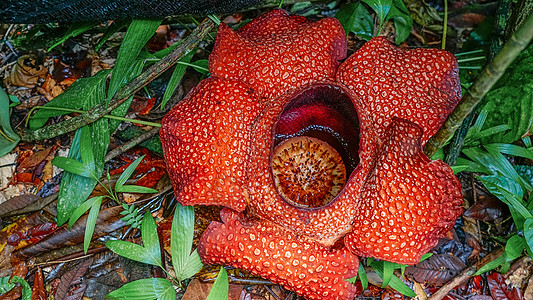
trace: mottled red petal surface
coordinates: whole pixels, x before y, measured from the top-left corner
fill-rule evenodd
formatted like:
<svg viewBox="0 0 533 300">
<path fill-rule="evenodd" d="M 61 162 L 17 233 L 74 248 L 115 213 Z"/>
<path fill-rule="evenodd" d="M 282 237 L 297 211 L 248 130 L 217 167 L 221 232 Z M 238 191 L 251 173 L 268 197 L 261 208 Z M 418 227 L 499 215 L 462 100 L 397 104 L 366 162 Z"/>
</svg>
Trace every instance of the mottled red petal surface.
<svg viewBox="0 0 533 300">
<path fill-rule="evenodd" d="M 250 271 L 281 285 L 309 299 L 353 299 L 357 288 L 345 280 L 356 275 L 358 267 L 358 258 L 344 248 L 331 250 L 313 242 L 299 240 L 291 233 L 266 222 L 255 222 L 251 224 L 244 224 L 235 212 L 226 209 L 221 212 L 222 223 L 212 222 L 200 240 L 198 247 L 198 251 L 204 263 L 229 265 Z"/>
<path fill-rule="evenodd" d="M 362 190 L 360 204 L 353 226 L 353 230 L 344 239 L 347 247 L 359 256 L 369 256 L 398 263 L 411 264 L 419 262 L 421 256 L 431 249 L 444 234 L 451 229 L 462 210 L 461 206 L 462 202 L 461 185 L 448 165 L 439 160 L 431 162 L 423 152 L 420 140 L 422 136 L 422 129 L 411 122 L 395 118 L 387 129 L 387 137 L 379 152 L 375 167 L 370 173 Z"/>
<path fill-rule="evenodd" d="M 183 205 L 221 205 L 241 211 L 245 208 L 245 202 L 243 194 L 243 186 L 245 170 L 245 163 L 249 156 L 250 150 L 250 125 L 262 108 L 254 93 L 243 82 L 213 78 L 203 81 L 181 102 L 172 109 L 163 119 L 160 133 L 168 172 L 173 184 L 176 197 Z"/>
<path fill-rule="evenodd" d="M 334 80 L 339 61 L 346 57 L 346 40 L 344 31 L 338 20 L 331 18 L 325 18 L 317 22 L 309 22 L 304 17 L 290 15 L 287 11 L 277 9 L 253 20 L 247 25 L 235 32 L 224 24 L 220 25 L 214 48 L 210 56 L 209 69 L 212 75 L 221 77 L 241 80 L 249 85 L 260 95 L 266 98 L 271 99 L 292 88 L 304 85 L 310 82 L 322 80 Z"/>
<path fill-rule="evenodd" d="M 442 124 L 461 98 L 461 88 L 458 75 L 458 66 L 455 57 L 449 52 L 436 49 L 423 49 L 403 50 L 391 44 L 384 37 L 377 37 L 366 43 L 343 63 L 339 68 L 337 79 L 346 85 L 360 96 L 365 111 L 371 115 L 374 126 L 375 134 L 382 137 L 386 129 L 390 124 L 393 117 L 403 118 L 413 122 L 423 128 L 422 145 L 438 130 Z"/>
</svg>

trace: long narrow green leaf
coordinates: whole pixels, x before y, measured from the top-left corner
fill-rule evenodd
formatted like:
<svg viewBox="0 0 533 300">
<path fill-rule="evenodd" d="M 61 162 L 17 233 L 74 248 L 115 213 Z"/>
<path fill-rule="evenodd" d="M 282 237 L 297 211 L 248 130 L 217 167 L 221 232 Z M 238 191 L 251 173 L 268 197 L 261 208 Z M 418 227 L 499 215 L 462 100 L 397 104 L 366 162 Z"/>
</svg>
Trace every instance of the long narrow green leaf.
<svg viewBox="0 0 533 300">
<path fill-rule="evenodd" d="M 416 294 L 402 281 L 397 277 L 396 276 L 392 276 L 390 282 L 389 281 L 389 286 L 402 294 L 409 297 L 416 297 Z M 383 267 L 379 262 L 375 261 L 371 263 L 371 265 L 378 275 L 379 276 L 383 279 L 384 273 Z"/>
<path fill-rule="evenodd" d="M 117 254 L 132 260 L 148 264 L 157 266 L 162 267 L 160 255 L 156 256 L 152 255 L 146 248 L 136 244 L 124 241 L 116 240 L 112 240 L 107 242 L 106 243 L 106 247 Z"/>
<path fill-rule="evenodd" d="M 228 298 L 229 289 L 229 285 L 227 273 L 223 266 L 221 268 L 217 277 L 208 296 L 206 300 L 227 300 Z"/>
<path fill-rule="evenodd" d="M 104 95 L 103 99 L 99 97 L 100 102 L 106 98 L 104 97 L 106 78 L 112 70 L 103 70 L 91 77 L 78 79 L 63 93 L 56 97 L 51 101 L 47 102 L 44 106 L 67 108 L 74 109 L 87 109 L 93 107 L 89 104 L 94 102 L 90 99 L 99 94 Z M 53 117 L 68 114 L 68 112 L 44 109 L 40 109 L 30 118 L 29 125 L 30 129 L 36 129 L 44 126 L 50 117 Z"/>
<path fill-rule="evenodd" d="M 112 24 L 107 27 L 106 30 L 100 38 L 98 43 L 95 47 L 94 51 L 98 53 L 99 50 L 110 37 L 115 33 L 129 25 L 131 22 L 131 20 L 114 20 Z"/>
<path fill-rule="evenodd" d="M 80 217 L 99 201 L 101 202 L 103 198 L 103 196 L 98 196 L 89 199 L 81 204 L 72 214 L 69 220 L 68 226 L 69 228 L 70 229 Z"/>
<path fill-rule="evenodd" d="M 80 154 L 81 160 L 86 169 L 91 173 L 94 174 L 94 178 L 99 177 L 99 174 L 96 165 L 93 149 L 94 146 L 92 136 L 92 126 L 85 126 L 81 128 L 80 147 Z"/>
<path fill-rule="evenodd" d="M 475 276 L 479 275 L 494 269 L 506 262 L 507 258 L 505 253 L 503 253 L 503 254 L 494 260 L 486 264 L 479 269 L 474 275 Z"/>
<path fill-rule="evenodd" d="M 164 94 L 161 101 L 161 109 L 163 109 L 173 94 L 182 78 L 185 73 L 187 66 L 182 64 L 177 64 L 168 83 Z M 191 51 L 180 60 L 180 62 L 186 62 L 186 63 L 190 62 L 194 54 L 194 51 Z"/>
<path fill-rule="evenodd" d="M 502 153 L 513 156 L 521 157 L 533 160 L 533 149 L 527 149 L 516 145 L 510 144 L 506 144 L 496 143 L 498 144 L 493 144 L 485 145 L 485 148 L 489 148 Z"/>
<path fill-rule="evenodd" d="M 359 262 L 358 274 L 360 278 L 361 283 L 363 291 L 367 289 L 368 285 L 368 281 L 366 272 L 362 263 L 363 262 Z"/>
<path fill-rule="evenodd" d="M 184 268 L 183 269 L 182 277 L 185 278 L 189 278 L 195 275 L 203 266 L 203 264 L 198 253 L 196 249 L 195 249 L 188 258 Z"/>
<path fill-rule="evenodd" d="M 152 257 L 161 257 L 161 253 L 158 235 L 157 230 L 157 226 L 152 216 L 148 210 L 144 215 L 141 227 L 142 240 L 144 248 L 150 253 Z"/>
<path fill-rule="evenodd" d="M 175 210 L 171 231 L 171 250 L 173 267 L 174 267 L 176 275 L 179 281 L 186 279 L 186 266 L 192 249 L 194 230 L 194 208 L 191 206 L 182 206 L 177 203 Z"/>
<path fill-rule="evenodd" d="M 117 181 L 115 187 L 116 192 L 139 193 L 157 193 L 158 190 L 142 186 L 130 185 L 124 185 L 131 176 L 133 172 L 137 167 L 144 157 L 144 155 L 137 159 L 131 164 L 126 169 L 121 175 Z"/>
<path fill-rule="evenodd" d="M 57 46 L 61 44 L 70 38 L 78 35 L 83 33 L 99 24 L 101 22 L 95 21 L 87 21 L 89 22 L 84 22 L 76 23 L 72 25 L 71 26 L 67 32 L 59 41 L 54 44 L 46 51 L 50 51 Z"/>
<path fill-rule="evenodd" d="M 132 175 L 135 170 L 143 159 L 144 159 L 145 155 L 142 156 L 138 158 L 133 162 L 125 169 L 117 180 L 115 186 L 115 190 L 118 192 L 122 192 L 121 188 L 123 187 L 126 182 Z"/>
<path fill-rule="evenodd" d="M 126 284 L 119 289 L 110 293 L 105 297 L 106 299 L 121 300 L 149 300 L 153 299 L 176 300 L 176 294 L 172 284 L 167 279 L 159 278 L 149 278 L 147 279 L 142 279 L 132 282 Z"/>
<path fill-rule="evenodd" d="M 394 265 L 390 262 L 386 261 L 382 261 L 383 271 L 382 277 L 383 281 L 382 286 L 383 288 L 389 285 L 390 281 L 393 276 L 394 270 Z"/>
<path fill-rule="evenodd" d="M 95 197 L 99 199 L 93 203 L 89 212 L 86 225 L 84 236 L 84 253 L 87 253 L 93 235 L 97 220 L 101 205 L 103 197 Z"/>
<path fill-rule="evenodd" d="M 52 164 L 64 170 L 73 174 L 88 178 L 93 178 L 93 174 L 82 163 L 74 159 L 65 157 L 56 157 L 52 160 Z"/>
<path fill-rule="evenodd" d="M 118 53 L 109 86 L 108 93 L 108 99 L 111 99 L 118 89 L 129 80 L 128 75 L 128 71 L 135 61 L 141 50 L 148 41 L 155 33 L 162 20 L 160 19 L 135 19 L 129 26 Z"/>
<path fill-rule="evenodd" d="M 69 218 L 71 213 L 84 201 L 89 197 L 97 183 L 96 179 L 77 175 L 69 172 L 65 172 L 62 179 L 58 199 L 58 205 L 57 214 L 58 225 L 64 224 Z M 101 176 L 104 166 L 104 158 L 108 147 L 110 136 L 107 119 L 103 118 L 87 126 L 90 128 L 91 138 L 89 142 L 86 137 L 82 142 L 82 129 L 78 129 L 75 135 L 69 152 L 68 157 L 76 160 L 81 161 L 81 147 L 91 147 L 94 158 L 94 176 Z M 71 95 L 56 103 L 57 104 L 72 106 L 76 106 L 81 104 L 81 109 L 88 110 L 98 104 L 105 100 L 105 79 L 109 72 L 100 72 L 85 83 L 90 85 L 84 89 L 71 91 L 70 89 L 61 95 L 67 94 Z M 86 92 L 80 96 L 73 92 L 82 92 Z M 53 103 L 58 97 L 48 103 Z M 74 103 L 79 100 L 81 103 Z"/>
<path fill-rule="evenodd" d="M 20 138 L 13 130 L 11 126 L 10 119 L 10 108 L 9 106 L 10 102 L 9 97 L 1 87 L 0 90 L 0 157 L 1 157 L 8 153 L 17 145 L 20 140 Z"/>
</svg>

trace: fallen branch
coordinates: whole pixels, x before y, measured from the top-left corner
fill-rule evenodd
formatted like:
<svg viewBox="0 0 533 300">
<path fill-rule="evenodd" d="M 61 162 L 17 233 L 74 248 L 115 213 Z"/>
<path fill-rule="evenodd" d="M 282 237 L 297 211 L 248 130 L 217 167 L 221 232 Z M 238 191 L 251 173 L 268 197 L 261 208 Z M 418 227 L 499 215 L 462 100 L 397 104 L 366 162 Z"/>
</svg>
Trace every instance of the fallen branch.
<svg viewBox="0 0 533 300">
<path fill-rule="evenodd" d="M 448 139 L 452 135 L 481 100 L 499 79 L 514 60 L 527 46 L 533 37 L 533 15 L 532 13 L 519 29 L 514 33 L 491 63 L 488 64 L 471 87 L 466 92 L 454 111 L 449 115 L 445 123 L 439 130 L 427 143 L 424 148 L 425 153 L 429 158 L 439 149 L 441 148 Z"/>
<path fill-rule="evenodd" d="M 497 258 L 503 254 L 504 250 L 505 249 L 501 248 L 489 254 L 472 266 L 463 270 L 460 274 L 450 281 L 444 285 L 436 292 L 431 295 L 427 300 L 440 300 L 444 298 L 450 291 L 464 283 L 474 274 L 475 274 L 477 270 L 489 262 Z"/>
<path fill-rule="evenodd" d="M 214 22 L 206 18 L 180 45 L 165 57 L 150 67 L 145 71 L 120 88 L 108 105 L 106 102 L 101 103 L 85 113 L 53 125 L 34 130 L 20 129 L 18 133 L 22 141 L 30 141 L 48 139 L 73 131 L 92 123 L 98 120 L 116 108 L 127 100 L 132 95 L 141 89 L 164 72 L 177 63 L 181 58 L 194 49 L 199 42 L 202 41 L 214 26 Z"/>
<path fill-rule="evenodd" d="M 122 145 L 118 147 L 107 153 L 105 160 L 107 162 L 132 148 L 141 143 L 153 137 L 158 134 L 160 128 L 156 127 L 155 127 Z"/>
</svg>

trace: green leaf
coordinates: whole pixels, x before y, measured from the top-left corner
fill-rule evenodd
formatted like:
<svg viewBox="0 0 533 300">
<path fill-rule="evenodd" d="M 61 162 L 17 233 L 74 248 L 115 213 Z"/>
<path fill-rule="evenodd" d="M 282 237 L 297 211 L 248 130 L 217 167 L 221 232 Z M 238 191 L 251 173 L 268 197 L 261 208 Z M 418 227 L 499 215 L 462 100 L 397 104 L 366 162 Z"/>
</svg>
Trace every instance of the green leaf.
<svg viewBox="0 0 533 300">
<path fill-rule="evenodd" d="M 494 260 L 486 264 L 479 269 L 474 275 L 475 276 L 479 275 L 492 270 L 496 268 L 501 265 L 507 261 L 507 258 L 505 253 L 503 253 L 503 254 Z"/>
<path fill-rule="evenodd" d="M 483 151 L 480 147 L 475 147 L 473 148 L 463 149 L 463 153 L 475 162 L 482 166 L 486 168 L 486 174 L 492 174 L 506 177 L 520 184 L 520 186 L 526 190 L 532 190 L 533 186 L 528 182 L 519 176 L 517 172 L 513 166 L 504 155 L 500 153 L 497 149 L 489 147 L 485 147 L 487 151 Z M 469 169 L 470 172 L 474 170 Z"/>
<path fill-rule="evenodd" d="M 86 22 L 74 23 L 69 29 L 65 35 L 57 42 L 50 47 L 47 51 L 50 52 L 52 49 L 61 44 L 67 40 L 72 37 L 74 37 L 85 32 L 101 23 L 97 21 L 88 21 Z"/>
<path fill-rule="evenodd" d="M 515 235 L 511 236 L 508 240 L 505 247 L 505 253 L 507 257 L 508 260 L 513 260 L 521 256 L 526 245 L 526 240 L 522 237 L 519 236 L 515 234 Z"/>
<path fill-rule="evenodd" d="M 526 149 L 526 148 L 511 144 L 502 144 L 499 143 L 495 144 L 485 145 L 485 148 L 489 149 L 493 149 L 496 151 L 509 155 L 513 156 L 526 158 L 532 160 L 533 160 L 533 148 Z"/>
<path fill-rule="evenodd" d="M 105 298 L 117 300 L 121 299 L 126 300 L 148 300 L 153 299 L 172 300 L 176 300 L 176 293 L 171 283 L 167 279 L 159 278 L 150 278 L 146 279 L 142 279 L 132 282 L 126 284 L 119 289 L 108 294 Z"/>
<path fill-rule="evenodd" d="M 1 157 L 7 154 L 17 145 L 20 140 L 20 138 L 13 130 L 11 126 L 10 119 L 10 103 L 9 96 L 0 87 L 0 157 Z"/>
<path fill-rule="evenodd" d="M 115 240 L 106 242 L 106 246 L 111 250 L 119 255 L 123 256 L 132 260 L 158 266 L 162 268 L 161 255 L 157 231 L 157 227 L 153 218 L 148 211 L 143 219 L 141 230 L 144 247 L 130 242 Z"/>
<path fill-rule="evenodd" d="M 392 0 L 393 4 L 391 7 L 386 19 L 392 19 L 394 22 L 396 36 L 395 43 L 399 44 L 406 40 L 410 33 L 413 25 L 413 21 L 407 8 L 402 0 Z"/>
<path fill-rule="evenodd" d="M 362 263 L 360 262 L 359 261 L 358 275 L 359 275 L 363 291 L 364 290 L 366 290 L 368 286 L 368 281 L 366 272 Z"/>
<path fill-rule="evenodd" d="M 382 277 L 383 281 L 382 286 L 383 288 L 389 285 L 390 281 L 393 276 L 394 270 L 394 264 L 390 262 L 386 261 L 382 261 L 383 271 Z"/>
<path fill-rule="evenodd" d="M 81 176 L 88 178 L 94 178 L 94 175 L 88 170 L 84 164 L 74 159 L 65 157 L 56 157 L 52 160 L 52 164 L 68 172 Z"/>
<path fill-rule="evenodd" d="M 105 80 L 110 71 L 105 70 L 98 73 L 92 77 L 84 79 L 79 79 L 65 92 L 46 104 L 45 106 L 62 107 L 87 110 L 91 108 L 105 100 Z M 69 219 L 70 215 L 81 203 L 87 199 L 97 183 L 95 179 L 90 176 L 85 176 L 69 172 L 65 172 L 62 178 L 58 200 L 58 214 L 57 219 L 58 225 L 62 225 Z M 94 168 L 93 173 L 98 177 L 103 171 L 104 159 L 109 143 L 109 135 L 108 120 L 103 118 L 88 126 L 90 129 L 90 141 L 86 138 L 82 139 L 82 129 L 78 129 L 72 142 L 68 157 L 81 162 L 81 145 L 84 144 L 84 156 L 88 158 L 89 154 L 85 151 L 88 143 L 93 153 L 94 159 Z M 40 109 L 30 121 L 30 128 L 37 128 L 42 126 L 47 121 L 49 117 L 64 114 L 64 112 Z"/>
<path fill-rule="evenodd" d="M 102 36 L 100 38 L 98 43 L 95 47 L 95 52 L 98 52 L 99 50 L 110 37 L 115 33 L 129 25 L 131 22 L 131 20 L 126 19 L 124 20 L 115 20 L 108 26 L 107 26 L 106 30 Z"/>
<path fill-rule="evenodd" d="M 118 89 L 130 79 L 128 75 L 130 68 L 133 64 L 144 46 L 156 31 L 162 20 L 160 19 L 135 19 L 129 26 L 120 48 L 118 52 L 117 57 L 111 78 L 108 90 L 108 99 L 111 99 Z"/>
<path fill-rule="evenodd" d="M 199 255 L 196 249 L 195 249 L 188 258 L 182 273 L 182 277 L 185 278 L 189 278 L 195 275 L 203 266 L 203 264 Z"/>
<path fill-rule="evenodd" d="M 156 256 L 152 255 L 146 248 L 136 244 L 124 241 L 116 240 L 106 241 L 106 246 L 112 251 L 119 255 L 127 258 L 132 260 L 148 264 L 162 267 L 161 263 L 161 259 L 160 255 Z"/>
<path fill-rule="evenodd" d="M 363 0 L 361 1 L 369 5 L 376 13 L 380 21 L 380 25 L 379 27 L 381 28 L 386 18 L 390 11 L 392 6 L 393 0 Z"/>
<path fill-rule="evenodd" d="M 99 199 L 92 205 L 88 215 L 87 220 L 84 236 L 84 253 L 86 254 L 88 250 L 93 235 L 101 205 L 103 197 Z"/>
<path fill-rule="evenodd" d="M 520 176 L 524 178 L 533 185 L 533 166 L 521 165 L 514 165 L 515 168 Z"/>
<path fill-rule="evenodd" d="M 529 218 L 525 220 L 523 229 L 525 240 L 529 248 L 529 249 L 533 249 L 533 218 Z"/>
<path fill-rule="evenodd" d="M 144 214 L 143 221 L 141 227 L 142 241 L 145 249 L 150 253 L 152 257 L 160 257 L 161 253 L 158 235 L 157 230 L 157 226 L 154 219 L 149 211 Z"/>
<path fill-rule="evenodd" d="M 120 176 L 117 181 L 115 185 L 115 191 L 118 192 L 141 193 L 156 193 L 159 192 L 155 189 L 146 187 L 133 185 L 124 185 L 126 182 L 132 175 L 134 171 L 138 166 L 142 160 L 146 156 L 144 155 L 135 160 L 135 161 L 128 166 Z"/>
<path fill-rule="evenodd" d="M 3 294 L 11 290 L 15 285 L 14 283 L 10 282 L 10 276 L 5 276 L 7 277 L 1 277 L 0 280 L 0 294 Z"/>
<path fill-rule="evenodd" d="M 347 34 L 351 32 L 364 39 L 368 41 L 373 37 L 373 33 L 374 23 L 373 19 L 368 10 L 359 2 L 353 2 L 342 6 L 335 16 L 340 22 L 344 29 Z"/>
<path fill-rule="evenodd" d="M 510 130 L 506 132 L 502 132 L 486 138 L 481 141 L 486 144 L 495 142 L 504 143 L 512 143 L 520 139 L 528 130 L 533 131 L 533 99 L 533 46 L 528 46 L 509 67 L 504 75 L 498 82 L 497 87 L 487 93 L 484 99 L 486 103 L 485 108 L 488 112 L 488 116 L 484 126 L 488 128 L 499 125 L 505 124 L 509 125 Z"/>
<path fill-rule="evenodd" d="M 523 193 L 520 187 L 516 182 L 505 177 L 495 176 L 484 176 L 479 178 L 484 185 L 490 192 L 501 200 L 509 206 L 512 214 L 514 209 L 524 220 L 533 217 L 526 207 L 522 199 Z M 523 222 L 517 222 L 516 216 L 513 213 L 513 217 L 517 226 L 521 226 Z"/>
<path fill-rule="evenodd" d="M 98 202 L 102 203 L 101 202 L 103 198 L 103 196 L 98 196 L 89 199 L 81 204 L 72 214 L 69 220 L 68 226 L 70 230 L 71 229 L 78 219 L 93 206 Z"/>
<path fill-rule="evenodd" d="M 167 86 L 161 101 L 161 109 L 164 109 L 165 106 L 174 93 L 181 79 L 185 73 L 187 66 L 182 64 L 177 64 L 172 74 L 172 75 L 167 84 Z M 181 62 L 189 63 L 192 58 L 194 54 L 194 51 L 191 51 L 179 61 Z"/>
<path fill-rule="evenodd" d="M 23 288 L 22 292 L 22 296 L 21 299 L 24 300 L 31 300 L 32 296 L 32 290 L 29 284 L 23 279 L 17 276 L 13 276 L 13 277 L 11 280 L 11 282 L 15 283 L 19 283 L 22 287 Z"/>
<path fill-rule="evenodd" d="M 222 266 L 217 277 L 206 300 L 226 300 L 228 299 L 229 291 L 229 287 L 228 276 L 226 270 Z"/>
<path fill-rule="evenodd" d="M 96 167 L 96 163 L 94 154 L 93 149 L 94 145 L 91 132 L 92 126 L 85 126 L 81 128 L 80 145 L 80 157 L 83 164 L 88 171 L 93 174 L 93 179 L 98 179 L 97 176 L 99 177 L 99 173 Z"/>
<path fill-rule="evenodd" d="M 196 71 L 204 75 L 208 75 L 209 73 L 209 61 L 206 59 L 200 59 L 202 60 L 198 60 L 190 64 L 189 66 L 193 67 Z M 178 64 L 180 63 L 179 61 Z"/>
<path fill-rule="evenodd" d="M 189 278 L 185 276 L 191 272 L 186 272 L 186 267 L 190 257 L 192 248 L 194 231 L 194 208 L 191 206 L 182 206 L 178 203 L 175 209 L 171 232 L 171 250 L 173 267 L 174 267 L 176 275 L 179 281 Z"/>
<path fill-rule="evenodd" d="M 103 70 L 91 77 L 78 79 L 64 92 L 45 104 L 45 106 L 75 109 L 89 109 L 93 107 L 90 104 L 94 102 L 99 103 L 105 99 L 105 89 L 106 79 L 111 70 Z M 40 128 L 45 125 L 49 118 L 52 117 L 68 114 L 70 112 L 44 109 L 39 109 L 31 118 L 29 122 L 30 129 L 35 129 Z"/>
<path fill-rule="evenodd" d="M 416 294 L 402 281 L 397 277 L 392 275 L 389 284 L 390 287 L 402 294 L 409 297 L 416 297 Z M 382 279 L 383 279 L 384 275 L 384 271 L 382 263 L 379 262 L 381 261 L 373 261 L 371 265 L 371 266 Z"/>
</svg>

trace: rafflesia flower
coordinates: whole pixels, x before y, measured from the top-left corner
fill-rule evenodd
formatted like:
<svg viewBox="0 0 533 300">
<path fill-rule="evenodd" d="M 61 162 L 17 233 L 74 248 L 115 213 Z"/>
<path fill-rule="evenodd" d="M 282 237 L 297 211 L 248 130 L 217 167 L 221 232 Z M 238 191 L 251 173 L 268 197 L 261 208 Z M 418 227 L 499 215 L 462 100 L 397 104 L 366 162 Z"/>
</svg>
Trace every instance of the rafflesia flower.
<svg viewBox="0 0 533 300">
<path fill-rule="evenodd" d="M 198 250 L 204 263 L 229 265 L 251 271 L 311 299 L 352 299 L 356 291 L 355 286 L 344 280 L 356 275 L 359 256 L 369 256 L 399 263 L 414 264 L 452 227 L 461 210 L 461 187 L 450 168 L 441 161 L 429 161 L 421 148 L 443 123 L 460 98 L 457 62 L 451 53 L 433 49 L 401 50 L 380 37 L 371 40 L 341 64 L 347 53 L 345 33 L 337 19 L 326 18 L 313 22 L 282 10 L 275 10 L 255 19 L 236 32 L 221 23 L 209 64 L 211 77 L 202 81 L 188 96 L 165 116 L 162 124 L 161 137 L 168 169 L 178 201 L 185 205 L 225 205 L 221 213 L 222 222 L 212 222 L 200 240 Z"/>
</svg>

